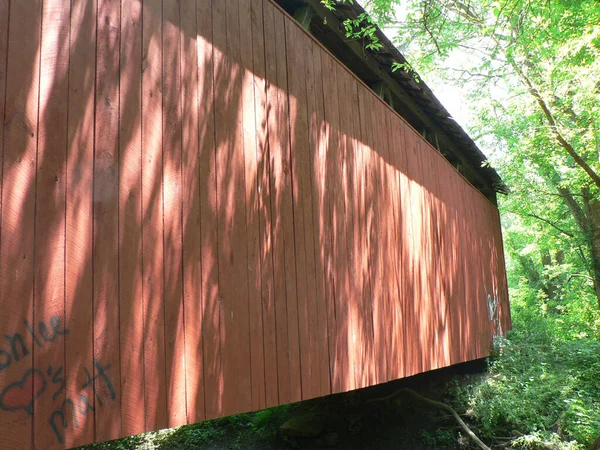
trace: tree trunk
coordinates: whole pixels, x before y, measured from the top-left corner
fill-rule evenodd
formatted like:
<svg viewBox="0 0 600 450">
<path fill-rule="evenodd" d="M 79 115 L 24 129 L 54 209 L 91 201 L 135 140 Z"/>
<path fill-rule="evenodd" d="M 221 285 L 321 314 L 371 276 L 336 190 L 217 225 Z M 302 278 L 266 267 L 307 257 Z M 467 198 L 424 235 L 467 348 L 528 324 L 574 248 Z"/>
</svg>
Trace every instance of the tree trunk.
<svg viewBox="0 0 600 450">
<path fill-rule="evenodd" d="M 592 262 L 593 282 L 599 309 L 600 307 L 600 203 L 597 198 L 593 198 L 588 188 L 583 188 L 582 192 L 584 200 L 584 209 L 586 218 L 588 222 L 588 229 L 589 243 Z"/>
<path fill-rule="evenodd" d="M 590 276 L 592 277 L 594 290 L 599 309 L 600 307 L 600 203 L 590 191 L 587 187 L 581 188 L 581 196 L 583 199 L 583 207 L 575 200 L 575 196 L 567 189 L 563 187 L 557 186 L 557 190 L 565 202 L 572 214 L 580 230 L 585 237 L 586 244 L 591 258 L 591 267 L 589 267 Z"/>
</svg>

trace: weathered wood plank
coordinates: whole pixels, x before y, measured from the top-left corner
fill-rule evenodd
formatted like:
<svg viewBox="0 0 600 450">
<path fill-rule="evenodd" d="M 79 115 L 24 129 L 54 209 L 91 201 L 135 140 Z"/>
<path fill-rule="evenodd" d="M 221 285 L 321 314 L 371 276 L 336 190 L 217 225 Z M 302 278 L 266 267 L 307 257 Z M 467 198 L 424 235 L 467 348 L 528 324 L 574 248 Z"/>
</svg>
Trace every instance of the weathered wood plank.
<svg viewBox="0 0 600 450">
<path fill-rule="evenodd" d="M 292 190 L 294 206 L 294 234 L 297 282 L 298 317 L 300 352 L 300 363 L 302 383 L 302 399 L 312 398 L 318 395 L 318 385 L 317 369 L 314 365 L 316 350 L 314 344 L 310 320 L 310 303 L 315 296 L 314 285 L 314 269 L 311 265 L 310 255 L 306 248 L 313 249 L 306 243 L 312 243 L 312 197 L 309 164 L 309 143 L 307 97 L 307 81 L 306 48 L 311 44 L 295 23 L 286 18 L 285 33 L 286 51 L 289 56 L 288 77 L 288 91 L 290 106 L 290 159 L 292 179 Z"/>
<path fill-rule="evenodd" d="M 264 2 L 263 6 L 266 65 L 267 96 L 266 115 L 268 139 L 267 143 L 269 184 L 271 195 L 269 199 L 270 216 L 268 218 L 271 230 L 273 270 L 274 318 L 276 335 L 275 339 L 277 356 L 278 396 L 279 403 L 289 403 L 291 398 L 290 389 L 290 370 L 287 319 L 286 279 L 285 262 L 285 247 L 282 216 L 282 193 L 280 183 L 281 174 L 280 157 L 282 149 L 279 128 L 280 109 L 287 108 L 286 100 L 278 84 L 278 74 L 277 51 L 275 36 L 275 8 L 268 2 Z M 281 78 L 285 80 L 284 74 L 280 74 Z"/>
<path fill-rule="evenodd" d="M 145 430 L 144 416 L 140 414 L 140 410 L 145 407 L 144 384 L 144 312 L 142 302 L 143 278 L 141 261 L 143 256 L 142 237 L 142 147 L 141 125 L 142 43 L 141 29 L 142 23 L 142 2 L 121 0 L 120 70 L 119 111 L 120 120 L 119 139 L 119 259 L 120 305 L 119 316 L 121 332 L 120 337 L 122 426 L 122 434 L 127 435 L 139 434 Z"/>
<path fill-rule="evenodd" d="M 256 119 L 259 106 L 256 101 L 253 50 L 254 31 L 252 27 L 252 0 L 239 0 L 239 21 L 241 56 L 243 114 L 242 119 L 244 160 L 244 167 L 246 214 L 246 238 L 248 262 L 247 266 L 248 288 L 248 311 L 250 347 L 251 403 L 253 410 L 265 409 L 265 366 L 263 342 L 262 308 L 261 301 L 261 274 L 259 216 L 259 202 L 257 148 L 257 134 Z M 259 36 L 264 39 L 261 29 Z"/>
<path fill-rule="evenodd" d="M 162 36 L 163 54 L 162 64 L 163 126 L 163 216 L 164 230 L 163 234 L 164 256 L 164 289 L 166 377 L 167 389 L 167 415 L 169 427 L 180 426 L 186 423 L 185 365 L 184 330 L 184 312 L 182 277 L 182 192 L 181 188 L 182 168 L 181 64 L 180 45 L 180 13 L 178 0 L 164 0 L 163 5 L 163 32 Z"/>
<path fill-rule="evenodd" d="M 94 120 L 95 106 L 94 102 L 95 76 L 88 76 L 94 71 L 95 55 L 89 48 L 95 46 L 97 5 L 95 1 L 73 3 L 71 11 L 68 111 L 69 115 L 67 145 L 66 184 L 66 198 L 65 301 L 65 322 L 70 332 L 65 337 L 65 374 L 67 398 L 76 399 L 82 412 L 78 417 L 79 428 L 70 427 L 69 432 L 64 435 L 64 445 L 68 448 L 94 441 L 94 418 L 93 409 L 97 399 L 88 385 L 85 400 L 81 397 L 81 386 L 87 382 L 86 371 L 93 370 L 93 291 L 93 206 Z"/>
<path fill-rule="evenodd" d="M 221 327 L 221 318 L 217 240 L 217 214 L 218 210 L 216 174 L 215 119 L 214 77 L 217 70 L 221 70 L 220 49 L 213 49 L 213 12 L 222 14 L 213 1 L 199 0 L 197 6 L 198 81 L 198 110 L 200 165 L 199 181 L 200 185 L 200 211 L 202 274 L 202 302 L 204 304 L 203 333 L 204 367 L 204 387 L 206 419 L 220 417 L 222 409 L 223 387 L 223 372 L 222 353 L 224 348 Z M 197 393 L 195 402 L 199 402 L 201 394 Z"/>
<path fill-rule="evenodd" d="M 290 104 L 288 92 L 288 64 L 285 46 L 285 23 L 286 17 L 278 10 L 274 10 L 274 29 L 276 49 L 278 100 L 276 137 L 279 147 L 279 153 L 271 153 L 274 165 L 273 172 L 276 179 L 275 184 L 281 191 L 279 209 L 274 207 L 274 211 L 280 211 L 281 217 L 281 228 L 284 258 L 284 273 L 286 296 L 287 332 L 288 338 L 290 393 L 289 402 L 301 401 L 301 371 L 297 293 L 297 275 L 295 257 L 293 201 L 290 154 L 290 132 L 289 128 L 290 112 Z"/>
<path fill-rule="evenodd" d="M 317 311 L 317 328 L 315 335 L 317 339 L 319 356 L 318 365 L 320 376 L 321 395 L 329 395 L 331 391 L 331 382 L 329 366 L 329 340 L 327 314 L 328 296 L 331 284 L 328 280 L 326 271 L 328 254 L 331 243 L 329 213 L 330 205 L 326 190 L 325 169 L 325 157 L 327 149 L 327 125 L 325 121 L 322 58 L 322 49 L 315 45 L 313 49 L 312 58 L 309 62 L 314 68 L 314 95 L 308 97 L 310 115 L 311 159 L 311 170 L 313 209 L 313 241 L 315 260 L 315 274 L 316 294 L 315 299 Z"/>
<path fill-rule="evenodd" d="M 96 54 L 96 93 L 94 179 L 94 280 L 93 284 L 94 326 L 94 366 L 92 374 L 95 379 L 106 371 L 114 382 L 110 384 L 94 383 L 98 406 L 95 410 L 96 440 L 110 440 L 121 436 L 120 369 L 119 287 L 118 266 L 119 251 L 118 246 L 119 218 L 119 78 L 120 2 L 116 0 L 99 0 Z"/>
<path fill-rule="evenodd" d="M 325 264 L 326 277 L 325 285 L 330 287 L 327 296 L 327 318 L 329 338 L 329 359 L 332 394 L 342 391 L 342 375 L 338 360 L 339 346 L 340 348 L 337 320 L 337 296 L 341 295 L 337 277 L 337 263 L 336 252 L 337 246 L 336 227 L 337 223 L 335 211 L 336 203 L 334 198 L 336 187 L 334 152 L 339 144 L 339 133 L 338 128 L 339 116 L 338 87 L 334 76 L 325 76 L 323 80 L 324 104 L 324 119 L 327 124 L 327 140 L 322 154 L 323 162 L 322 180 L 324 200 L 328 208 L 326 212 L 327 216 L 325 229 L 330 238 L 330 245 L 326 247 Z M 322 52 L 322 73 L 335 74 L 336 64 L 327 53 Z"/>
<path fill-rule="evenodd" d="M 382 134 L 384 139 L 383 154 L 386 179 L 385 183 L 389 198 L 388 223 L 386 237 L 388 277 L 388 286 L 390 298 L 389 310 L 390 333 L 392 361 L 388 368 L 388 378 L 393 379 L 401 378 L 404 372 L 403 341 L 402 331 L 403 327 L 401 312 L 403 299 L 402 292 L 402 286 L 404 279 L 403 273 L 404 267 L 401 266 L 401 224 L 403 219 L 400 204 L 401 195 L 398 177 L 397 178 L 398 168 L 397 154 L 399 150 L 400 138 L 398 134 L 397 119 L 393 113 L 385 106 L 381 105 L 381 123 L 387 132 Z"/>
<path fill-rule="evenodd" d="M 268 138 L 267 91 L 267 79 L 265 37 L 265 22 L 262 0 L 251 2 L 252 33 L 254 68 L 254 90 L 256 102 L 256 137 L 258 193 L 260 248 L 261 286 L 261 301 L 264 353 L 265 406 L 269 408 L 278 404 L 278 395 L 277 334 L 275 315 L 273 252 L 271 197 Z"/>
<path fill-rule="evenodd" d="M 168 424 L 167 417 L 167 405 L 165 349 L 164 284 L 163 264 L 164 260 L 163 237 L 163 173 L 162 162 L 163 158 L 162 53 L 162 13 L 160 0 L 145 0 L 143 6 L 142 29 L 142 115 L 141 119 L 142 145 L 142 200 L 143 220 L 142 224 L 143 254 L 142 258 L 143 270 L 143 305 L 145 322 L 144 333 L 145 426 L 146 430 L 166 428 Z"/>
<path fill-rule="evenodd" d="M 197 34 L 198 21 L 196 0 L 183 0 L 180 5 L 181 28 L 180 33 L 181 73 L 182 137 L 182 180 L 183 286 L 185 325 L 186 399 L 187 423 L 194 423 L 205 419 L 204 370 L 204 356 L 202 336 L 204 325 L 205 303 L 202 288 L 201 194 L 206 188 L 200 175 L 200 167 L 201 157 L 199 143 L 200 136 L 199 109 L 199 56 L 202 52 L 202 82 L 207 76 L 204 61 L 205 40 Z M 212 79 L 211 67 L 208 76 Z"/>
<path fill-rule="evenodd" d="M 356 218 L 355 227 L 358 233 L 358 244 L 359 254 L 357 263 L 358 279 L 358 287 L 361 291 L 363 315 L 362 319 L 365 329 L 365 342 L 364 355 L 365 365 L 363 377 L 365 385 L 372 385 L 376 377 L 376 350 L 374 344 L 373 315 L 373 298 L 371 282 L 371 273 L 369 261 L 369 236 L 366 232 L 369 214 L 367 188 L 367 172 L 366 168 L 369 161 L 370 148 L 368 144 L 369 131 L 367 127 L 366 114 L 368 114 L 365 108 L 364 90 L 360 84 L 356 83 L 352 93 L 356 103 L 355 134 L 358 140 L 355 150 L 356 157 L 355 172 L 357 184 L 355 207 L 356 211 Z"/>
<path fill-rule="evenodd" d="M 356 197 L 355 180 L 355 164 L 354 134 L 352 128 L 353 112 L 349 106 L 350 100 L 349 94 L 352 90 L 350 74 L 338 66 L 337 75 L 340 96 L 339 101 L 339 121 L 340 145 L 337 165 L 339 170 L 338 178 L 343 205 L 342 217 L 338 233 L 344 230 L 344 238 L 339 243 L 344 246 L 344 255 L 337 264 L 338 268 L 345 267 L 347 272 L 346 293 L 340 300 L 344 314 L 341 319 L 346 321 L 346 329 L 344 333 L 347 349 L 343 351 L 347 354 L 347 370 L 346 374 L 347 382 L 345 389 L 355 389 L 358 385 L 356 380 L 361 378 L 361 344 L 362 336 L 359 313 L 359 284 L 355 272 L 356 255 L 354 227 L 354 204 Z"/>
<path fill-rule="evenodd" d="M 239 411 L 251 409 L 251 378 L 248 311 L 248 261 L 246 239 L 246 221 L 245 178 L 243 137 L 243 99 L 241 95 L 244 75 L 241 60 L 239 17 L 239 0 L 228 0 L 222 5 L 215 4 L 214 23 L 214 38 L 215 48 L 223 52 L 219 60 L 215 62 L 215 74 L 217 169 L 218 233 L 219 283 L 221 306 L 221 331 L 223 335 L 223 415 L 229 415 Z"/>
<path fill-rule="evenodd" d="M 5 34 L 2 66 L 7 63 L 4 82 L 0 89 L 5 90 L 3 133 L 3 170 L 0 231 L 0 304 L 4 319 L 0 325 L 0 331 L 4 338 L 0 353 L 4 368 L 0 374 L 0 385 L 3 407 L 0 413 L 0 427 L 3 437 L 3 446 L 8 449 L 30 448 L 33 444 L 33 401 L 25 394 L 9 397 L 14 382 L 30 383 L 32 392 L 40 393 L 45 382 L 45 372 L 34 371 L 33 363 L 35 351 L 41 348 L 28 329 L 35 329 L 40 318 L 33 315 L 34 299 L 34 235 L 36 190 L 37 134 L 40 30 L 42 19 L 42 4 L 38 1 L 25 2 L 11 2 L 10 7 L 4 1 L 0 9 L 0 20 L 5 25 L 0 34 Z"/>
<path fill-rule="evenodd" d="M 36 212 L 35 222 L 34 295 L 33 319 L 39 335 L 35 341 L 45 344 L 33 349 L 34 372 L 42 373 L 57 386 L 35 401 L 33 411 L 34 418 L 33 447 L 60 448 L 68 431 L 60 419 L 61 415 L 72 415 L 74 422 L 78 420 L 74 400 L 65 396 L 64 382 L 65 368 L 65 346 L 64 342 L 65 318 L 65 239 L 66 165 L 68 105 L 68 84 L 70 13 L 70 1 L 50 0 L 43 2 L 40 58 L 39 109 L 38 114 Z M 52 322 L 62 325 L 54 328 Z"/>
</svg>

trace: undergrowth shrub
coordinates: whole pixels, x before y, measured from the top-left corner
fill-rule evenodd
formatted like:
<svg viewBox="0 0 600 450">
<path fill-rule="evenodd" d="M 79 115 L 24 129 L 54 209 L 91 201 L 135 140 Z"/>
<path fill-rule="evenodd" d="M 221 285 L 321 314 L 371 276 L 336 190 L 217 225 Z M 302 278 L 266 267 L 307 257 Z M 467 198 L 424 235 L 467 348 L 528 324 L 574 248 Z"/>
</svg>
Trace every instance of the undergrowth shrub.
<svg viewBox="0 0 600 450">
<path fill-rule="evenodd" d="M 489 375 L 480 382 L 467 387 L 469 400 L 469 414 L 477 423 L 479 431 L 483 437 L 525 435 L 512 442 L 516 448 L 536 448 L 542 445 L 546 448 L 586 449 L 600 433 L 600 341 L 590 337 L 579 338 L 563 328 L 563 324 L 555 320 L 532 312 L 531 308 L 518 309 L 518 302 L 513 311 L 514 329 L 503 344 L 501 353 L 489 361 Z"/>
</svg>

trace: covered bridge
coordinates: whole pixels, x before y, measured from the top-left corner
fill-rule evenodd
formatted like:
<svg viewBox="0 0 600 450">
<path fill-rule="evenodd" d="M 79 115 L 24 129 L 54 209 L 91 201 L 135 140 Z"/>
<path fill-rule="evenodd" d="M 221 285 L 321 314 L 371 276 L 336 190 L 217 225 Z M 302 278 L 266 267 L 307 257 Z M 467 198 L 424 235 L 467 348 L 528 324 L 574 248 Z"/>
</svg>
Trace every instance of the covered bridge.
<svg viewBox="0 0 600 450">
<path fill-rule="evenodd" d="M 0 0 L 0 447 L 4 449 L 60 449 L 351 390 L 487 356 L 494 336 L 504 334 L 511 326 L 496 192 L 503 189 L 499 176 L 482 162 L 486 159 L 424 85 L 402 70 L 391 74 L 390 62 L 404 60 L 382 36 L 383 49 L 373 53 L 344 38 L 340 22 L 361 12 L 357 5 L 328 11 L 316 0 L 181 0 Z M 302 27 L 292 18 L 306 6 Z"/>
</svg>

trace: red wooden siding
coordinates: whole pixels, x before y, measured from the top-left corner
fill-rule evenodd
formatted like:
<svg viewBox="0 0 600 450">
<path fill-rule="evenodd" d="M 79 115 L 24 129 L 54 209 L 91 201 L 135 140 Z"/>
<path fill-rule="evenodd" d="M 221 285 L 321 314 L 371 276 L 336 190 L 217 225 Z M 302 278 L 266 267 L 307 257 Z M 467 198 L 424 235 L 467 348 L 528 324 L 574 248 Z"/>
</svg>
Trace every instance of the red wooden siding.
<svg viewBox="0 0 600 450">
<path fill-rule="evenodd" d="M 3 449 L 64 448 L 359 388 L 488 355 L 492 338 L 511 327 L 498 211 L 404 121 L 269 0 L 97 0 L 82 2 L 0 0 L 0 321 L 0 431 Z"/>
</svg>

